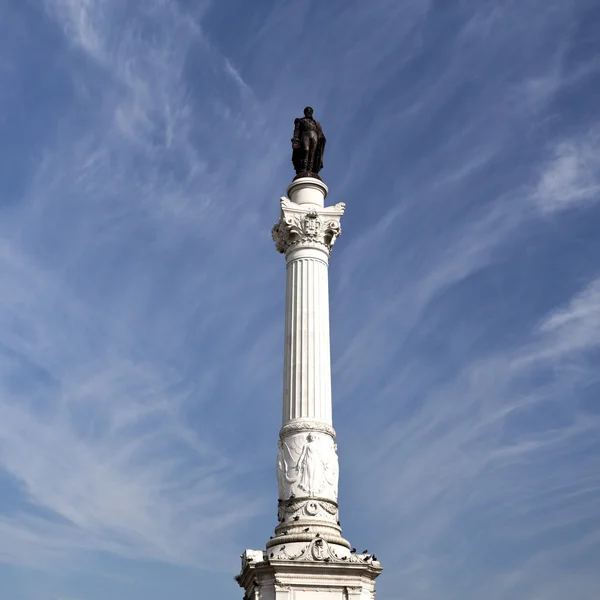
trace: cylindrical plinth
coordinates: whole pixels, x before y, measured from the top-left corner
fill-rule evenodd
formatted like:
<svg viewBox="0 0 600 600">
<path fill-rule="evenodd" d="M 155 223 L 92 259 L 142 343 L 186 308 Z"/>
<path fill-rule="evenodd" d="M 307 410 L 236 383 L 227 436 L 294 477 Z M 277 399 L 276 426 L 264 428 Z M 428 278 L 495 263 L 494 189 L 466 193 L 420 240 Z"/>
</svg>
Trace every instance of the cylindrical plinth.
<svg viewBox="0 0 600 600">
<path fill-rule="evenodd" d="M 287 187 L 287 194 L 291 201 L 299 205 L 312 205 L 324 207 L 324 201 L 328 192 L 328 188 L 321 180 L 311 177 L 303 177 L 295 180 Z"/>
</svg>

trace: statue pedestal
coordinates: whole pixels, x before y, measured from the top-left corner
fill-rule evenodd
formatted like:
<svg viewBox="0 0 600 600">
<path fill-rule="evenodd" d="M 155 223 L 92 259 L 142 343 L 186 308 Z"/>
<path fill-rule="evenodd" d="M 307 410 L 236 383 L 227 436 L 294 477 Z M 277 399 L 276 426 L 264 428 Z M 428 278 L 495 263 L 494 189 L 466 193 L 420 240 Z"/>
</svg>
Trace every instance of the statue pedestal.
<svg viewBox="0 0 600 600">
<path fill-rule="evenodd" d="M 269 559 L 260 551 L 247 550 L 242 556 L 242 571 L 236 579 L 246 591 L 244 598 L 248 600 L 373 600 L 375 593 L 375 578 L 383 571 L 378 562 L 361 555 L 353 555 L 353 562 L 342 561 L 306 560 L 289 561 Z"/>
<path fill-rule="evenodd" d="M 328 193 L 328 187 L 319 179 L 311 177 L 299 177 L 290 184 L 287 189 L 287 194 L 290 200 L 296 204 L 301 205 L 310 205 L 323 208 L 325 199 Z"/>
<path fill-rule="evenodd" d="M 242 570 L 237 580 L 246 591 L 245 600 L 338 600 L 372 600 L 374 596 L 374 581 L 383 568 L 372 555 L 357 555 L 351 551 L 349 542 L 343 538 L 338 513 L 338 460 L 332 416 L 328 276 L 329 255 L 341 232 L 340 221 L 346 208 L 343 203 L 325 207 L 324 202 L 329 189 L 321 180 L 310 177 L 302 177 L 292 181 L 287 191 L 290 198 L 281 198 L 281 214 L 272 231 L 277 250 L 286 257 L 286 287 L 282 427 L 279 434 L 277 461 L 278 493 L 278 523 L 264 550 L 247 550 L 242 556 Z"/>
</svg>

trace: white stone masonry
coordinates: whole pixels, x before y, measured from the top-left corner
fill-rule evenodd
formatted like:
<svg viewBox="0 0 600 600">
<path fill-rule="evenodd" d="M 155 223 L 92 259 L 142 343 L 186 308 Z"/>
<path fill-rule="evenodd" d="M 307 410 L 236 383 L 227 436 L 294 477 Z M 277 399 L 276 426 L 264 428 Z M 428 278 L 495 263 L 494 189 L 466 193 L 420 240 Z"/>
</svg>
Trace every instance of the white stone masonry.
<svg viewBox="0 0 600 600">
<path fill-rule="evenodd" d="M 279 435 L 277 459 L 278 501 L 278 524 L 264 551 L 247 551 L 242 557 L 242 573 L 237 577 L 249 600 L 290 599 L 371 600 L 374 596 L 374 582 L 382 567 L 373 555 L 358 555 L 342 536 L 338 512 L 338 458 L 332 419 L 328 271 L 330 252 L 341 232 L 340 222 L 345 206 L 342 202 L 325 208 L 328 187 L 316 177 L 297 178 L 287 189 L 288 197 L 281 198 L 281 214 L 272 232 L 277 250 L 286 257 L 286 283 L 282 427 Z"/>
<path fill-rule="evenodd" d="M 286 256 L 286 288 L 282 425 L 277 463 L 280 525 L 275 530 L 276 536 L 266 544 L 268 548 L 284 544 L 310 542 L 318 532 L 328 542 L 342 546 L 346 554 L 350 545 L 341 536 L 337 506 L 338 476 L 339 471 L 332 417 L 328 281 L 329 256 L 336 239 L 341 233 L 340 220 L 344 211 L 344 203 L 324 208 L 327 186 L 315 177 L 295 180 L 288 188 L 290 199 L 282 197 L 280 219 L 273 228 L 273 237 L 278 251 Z"/>
</svg>

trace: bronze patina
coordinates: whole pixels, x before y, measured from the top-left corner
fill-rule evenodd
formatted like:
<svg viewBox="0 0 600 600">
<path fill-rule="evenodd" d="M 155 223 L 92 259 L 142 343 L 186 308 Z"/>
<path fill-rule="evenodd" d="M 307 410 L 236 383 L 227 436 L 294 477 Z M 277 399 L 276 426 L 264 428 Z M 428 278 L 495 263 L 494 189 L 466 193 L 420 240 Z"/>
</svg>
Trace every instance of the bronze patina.
<svg viewBox="0 0 600 600">
<path fill-rule="evenodd" d="M 292 162 L 297 175 L 295 179 L 302 177 L 315 177 L 320 179 L 318 173 L 323 167 L 323 157 L 326 143 L 326 139 L 320 123 L 313 118 L 313 108 L 309 106 L 304 109 L 304 116 L 301 118 L 296 118 L 294 122 L 294 132 L 292 140 Z"/>
</svg>

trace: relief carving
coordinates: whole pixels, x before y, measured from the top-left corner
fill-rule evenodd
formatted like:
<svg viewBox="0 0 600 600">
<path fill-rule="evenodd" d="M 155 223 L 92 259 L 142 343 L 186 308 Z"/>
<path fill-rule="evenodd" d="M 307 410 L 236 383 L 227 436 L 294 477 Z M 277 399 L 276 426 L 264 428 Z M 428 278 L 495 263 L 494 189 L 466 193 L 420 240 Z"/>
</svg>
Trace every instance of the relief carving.
<svg viewBox="0 0 600 600">
<path fill-rule="evenodd" d="M 306 215 L 303 222 L 303 229 L 306 235 L 310 237 L 316 237 L 323 225 L 319 218 L 318 214 L 315 212 L 311 212 Z"/>
<path fill-rule="evenodd" d="M 320 537 L 318 537 L 308 543 L 300 551 L 295 554 L 288 554 L 284 546 L 273 558 L 277 560 L 304 561 L 311 561 L 341 563 L 366 563 L 375 566 L 379 566 L 379 563 L 374 555 L 364 554 L 357 554 L 351 551 L 350 555 L 338 555 L 333 547 L 327 541 Z M 349 588 L 353 591 L 360 590 L 360 588 Z"/>
<path fill-rule="evenodd" d="M 290 501 L 284 502 L 280 500 L 278 507 L 278 520 L 283 523 L 291 523 L 296 515 L 299 519 L 310 518 L 317 518 L 323 521 L 329 521 L 332 523 L 336 523 L 338 519 L 338 509 L 336 504 L 330 501 L 318 500 L 308 500 Z"/>
<path fill-rule="evenodd" d="M 330 252 L 337 238 L 341 233 L 340 220 L 344 212 L 345 204 L 340 202 L 334 206 L 317 210 L 304 208 L 283 197 L 281 201 L 281 213 L 279 221 L 275 224 L 272 230 L 272 236 L 278 251 L 284 253 L 293 248 L 300 246 L 315 246 L 323 248 Z"/>
<path fill-rule="evenodd" d="M 277 472 L 279 499 L 287 499 L 293 497 L 332 497 L 336 500 L 339 474 L 338 458 L 331 438 L 321 438 L 310 432 L 306 437 L 299 436 L 278 442 Z"/>
</svg>

